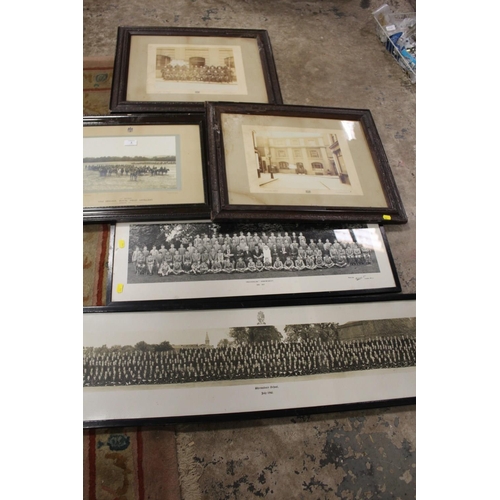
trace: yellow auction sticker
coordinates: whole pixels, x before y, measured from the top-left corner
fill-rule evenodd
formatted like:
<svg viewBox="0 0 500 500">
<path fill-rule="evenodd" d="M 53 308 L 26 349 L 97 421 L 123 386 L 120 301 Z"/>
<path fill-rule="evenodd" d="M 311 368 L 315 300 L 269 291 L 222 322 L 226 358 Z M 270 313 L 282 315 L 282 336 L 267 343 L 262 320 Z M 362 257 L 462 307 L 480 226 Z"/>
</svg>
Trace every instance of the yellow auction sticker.
<svg viewBox="0 0 500 500">
<path fill-rule="evenodd" d="M 389 215 L 384 215 L 381 217 L 385 220 L 390 220 L 393 218 Z"/>
<path fill-rule="evenodd" d="M 120 248 L 124 248 L 125 246 L 125 241 L 122 239 L 121 238 L 118 242 L 119 249 Z"/>
<path fill-rule="evenodd" d="M 117 293 L 122 293 L 123 291 L 124 285 L 122 284 L 118 284 L 117 287 Z"/>
</svg>

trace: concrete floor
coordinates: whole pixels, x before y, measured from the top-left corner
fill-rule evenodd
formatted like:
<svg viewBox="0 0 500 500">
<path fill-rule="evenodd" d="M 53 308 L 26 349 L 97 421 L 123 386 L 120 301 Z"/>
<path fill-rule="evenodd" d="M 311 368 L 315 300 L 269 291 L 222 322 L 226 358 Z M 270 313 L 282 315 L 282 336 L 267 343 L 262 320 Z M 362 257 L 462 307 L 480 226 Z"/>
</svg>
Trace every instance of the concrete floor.
<svg viewBox="0 0 500 500">
<path fill-rule="evenodd" d="M 238 0 L 234 1 L 214 0 L 132 0 L 122 3 L 106 0 L 84 0 L 84 56 L 114 56 L 117 26 L 168 26 L 267 29 L 271 40 L 284 103 L 316 106 L 366 108 L 371 110 L 408 215 L 408 224 L 386 227 L 389 242 L 404 292 L 416 292 L 416 189 L 415 114 L 416 88 L 377 39 L 372 11 L 385 2 L 370 0 Z M 188 424 L 176 427 L 183 497 L 187 499 L 238 499 L 260 497 L 291 499 L 415 498 L 415 407 L 411 407 L 288 418 L 203 424 Z M 387 0 L 395 12 L 413 12 L 415 3 L 405 0 Z"/>
</svg>

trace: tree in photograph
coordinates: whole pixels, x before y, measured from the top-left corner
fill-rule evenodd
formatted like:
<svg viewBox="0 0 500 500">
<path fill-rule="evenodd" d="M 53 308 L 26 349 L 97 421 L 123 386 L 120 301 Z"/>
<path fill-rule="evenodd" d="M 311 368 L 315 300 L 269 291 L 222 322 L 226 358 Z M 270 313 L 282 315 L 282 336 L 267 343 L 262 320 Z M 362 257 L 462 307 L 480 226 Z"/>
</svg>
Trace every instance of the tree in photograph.
<svg viewBox="0 0 500 500">
<path fill-rule="evenodd" d="M 141 251 L 145 245 L 150 251 L 153 245 L 155 245 L 159 248 L 162 243 L 165 243 L 163 233 L 160 225 L 153 224 L 149 225 L 131 225 L 130 228 L 129 239 L 130 257 L 132 252 L 137 245 Z"/>
<path fill-rule="evenodd" d="M 325 342 L 339 339 L 338 323 L 320 323 L 318 324 L 309 324 L 287 325 L 284 330 L 287 342 L 298 342 L 311 339 L 319 339 Z"/>
<path fill-rule="evenodd" d="M 282 341 L 282 334 L 274 326 L 262 325 L 261 326 L 243 327 L 235 327 L 230 329 L 229 336 L 232 337 L 237 345 L 241 345 L 251 343 L 258 343 L 268 341 Z"/>
<path fill-rule="evenodd" d="M 196 235 L 207 234 L 210 238 L 212 234 L 217 233 L 219 226 L 214 223 L 208 223 L 206 224 L 132 224 L 130 227 L 129 237 L 130 261 L 133 250 L 137 245 L 141 251 L 145 245 L 149 251 L 155 244 L 158 250 L 163 243 L 168 249 L 170 244 L 174 244 L 178 249 L 179 244 L 184 243 L 186 247 L 190 242 L 193 242 Z"/>
<path fill-rule="evenodd" d="M 160 227 L 163 234 L 163 242 L 170 243 L 182 243 L 186 244 L 193 241 L 196 235 L 206 234 L 210 237 L 219 230 L 219 226 L 214 223 L 209 223 L 205 224 L 167 224 Z"/>
<path fill-rule="evenodd" d="M 155 344 L 154 346 L 154 350 L 157 352 L 163 352 L 173 350 L 173 348 L 169 341 L 163 341 L 159 344 Z"/>
<path fill-rule="evenodd" d="M 247 337 L 248 339 L 247 330 L 245 327 L 234 327 L 229 329 L 229 336 L 234 339 L 234 343 L 238 345 L 244 344 L 247 343 Z"/>
<path fill-rule="evenodd" d="M 105 354 L 109 352 L 109 349 L 107 345 L 105 344 L 100 347 L 95 347 L 94 349 L 94 353 L 99 355 L 100 354 Z"/>
<path fill-rule="evenodd" d="M 218 348 L 223 347 L 229 347 L 233 344 L 227 339 L 222 339 L 218 342 L 217 346 Z"/>
<path fill-rule="evenodd" d="M 139 351 L 144 352 L 152 351 L 153 349 L 154 348 L 145 342 L 145 341 L 141 341 L 135 344 L 135 349 Z"/>
</svg>

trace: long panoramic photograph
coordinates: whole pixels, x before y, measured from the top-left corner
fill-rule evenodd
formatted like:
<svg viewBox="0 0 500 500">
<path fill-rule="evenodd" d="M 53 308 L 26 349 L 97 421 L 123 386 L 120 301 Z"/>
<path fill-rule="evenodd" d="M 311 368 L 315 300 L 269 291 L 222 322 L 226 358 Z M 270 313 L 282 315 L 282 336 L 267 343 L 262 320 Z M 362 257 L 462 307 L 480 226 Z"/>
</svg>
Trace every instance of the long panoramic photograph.
<svg viewBox="0 0 500 500">
<path fill-rule="evenodd" d="M 132 345 L 86 346 L 83 351 L 83 387 L 172 384 L 277 378 L 327 374 L 350 371 L 408 367 L 416 365 L 416 318 L 403 318 L 357 321 L 343 323 L 291 324 L 282 326 L 266 325 L 264 312 L 260 312 L 257 326 L 233 327 L 226 330 L 205 328 L 194 331 L 165 334 L 161 341 L 152 343 L 141 340 Z"/>
<path fill-rule="evenodd" d="M 313 305 L 252 308 L 234 308 L 222 310 L 142 311 L 111 313 L 89 311 L 83 317 L 83 364 L 84 420 L 161 417 L 255 411 L 341 404 L 411 397 L 415 395 L 416 353 L 416 301 L 411 296 L 383 299 Z"/>
</svg>

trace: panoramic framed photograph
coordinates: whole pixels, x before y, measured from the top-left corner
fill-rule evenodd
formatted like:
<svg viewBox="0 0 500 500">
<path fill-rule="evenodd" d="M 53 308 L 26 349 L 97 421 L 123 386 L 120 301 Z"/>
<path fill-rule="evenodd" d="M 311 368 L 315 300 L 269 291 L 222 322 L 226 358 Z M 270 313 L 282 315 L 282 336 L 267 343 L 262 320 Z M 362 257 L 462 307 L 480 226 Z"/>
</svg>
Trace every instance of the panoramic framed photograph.
<svg viewBox="0 0 500 500">
<path fill-rule="evenodd" d="M 146 311 L 120 312 L 91 308 L 83 312 L 83 414 L 84 428 L 191 419 L 202 419 L 242 416 L 274 416 L 283 412 L 331 411 L 363 406 L 379 406 L 414 403 L 416 398 L 416 295 L 359 297 L 326 304 L 196 311 Z"/>
<path fill-rule="evenodd" d="M 163 308 L 179 309 L 188 308 L 198 309 L 227 307 L 240 304 L 242 299 L 267 304 L 273 299 L 297 297 L 308 303 L 320 297 L 401 291 L 400 285 L 383 226 L 363 224 L 333 227 L 327 224 L 279 223 L 220 223 L 205 221 L 201 222 L 123 223 L 115 225 L 114 246 L 111 256 L 107 303 L 127 309 L 132 303 L 161 301 Z"/>
<path fill-rule="evenodd" d="M 171 110 L 184 111 L 204 111 L 204 101 L 250 102 L 280 104 L 282 100 L 271 44 L 266 30 L 203 28 L 147 27 L 118 27 L 118 33 L 110 105 L 111 112 L 142 112 Z"/>
<path fill-rule="evenodd" d="M 207 103 L 207 111 L 209 134 L 209 163 L 212 176 L 213 220 L 249 219 L 278 220 L 283 219 L 386 223 L 406 223 L 407 218 L 398 189 L 371 114 L 369 110 L 311 107 L 302 106 L 250 105 L 234 103 Z"/>
<path fill-rule="evenodd" d="M 209 192 L 206 168 L 206 134 L 203 114 L 171 114 L 159 116 L 150 115 L 83 117 L 83 222 L 110 221 L 167 220 L 210 216 Z"/>
</svg>

